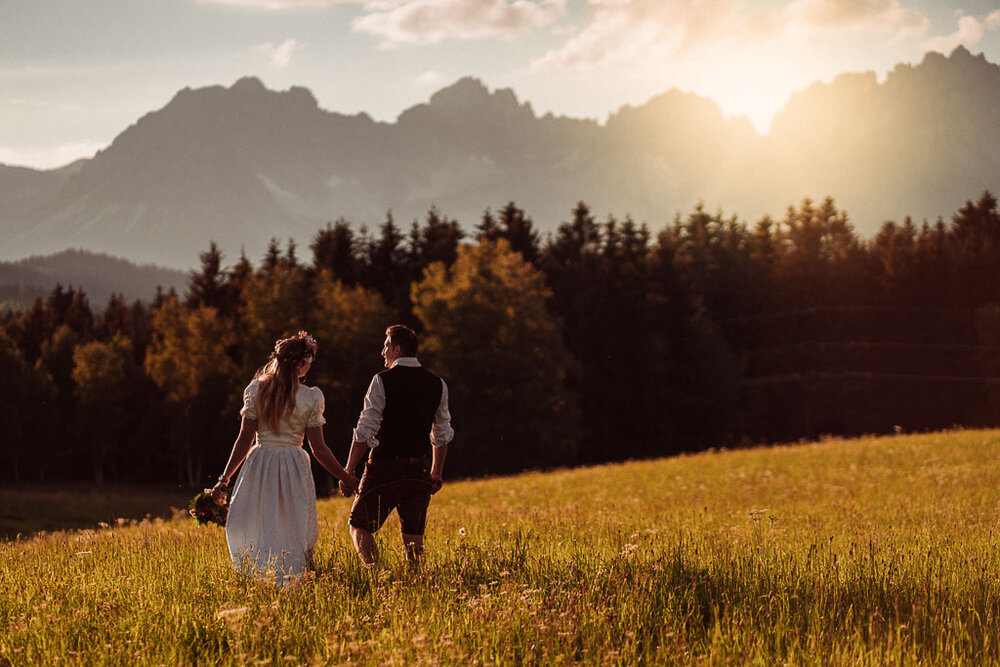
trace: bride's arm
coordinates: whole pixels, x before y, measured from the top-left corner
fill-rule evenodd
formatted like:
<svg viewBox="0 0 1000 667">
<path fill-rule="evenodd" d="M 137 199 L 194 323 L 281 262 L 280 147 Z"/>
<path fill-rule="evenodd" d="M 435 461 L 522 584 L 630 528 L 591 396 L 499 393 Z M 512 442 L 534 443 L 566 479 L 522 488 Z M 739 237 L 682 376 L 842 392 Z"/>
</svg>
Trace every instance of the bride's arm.
<svg viewBox="0 0 1000 667">
<path fill-rule="evenodd" d="M 314 427 L 307 428 L 305 432 L 311 449 L 317 461 L 329 472 L 335 477 L 350 487 L 356 488 L 358 481 L 356 477 L 344 469 L 325 442 L 322 425 Z"/>
<path fill-rule="evenodd" d="M 219 478 L 212 490 L 213 494 L 227 486 L 230 480 L 245 459 L 254 442 L 257 426 L 257 419 L 242 417 L 241 427 L 223 474 Z"/>
</svg>

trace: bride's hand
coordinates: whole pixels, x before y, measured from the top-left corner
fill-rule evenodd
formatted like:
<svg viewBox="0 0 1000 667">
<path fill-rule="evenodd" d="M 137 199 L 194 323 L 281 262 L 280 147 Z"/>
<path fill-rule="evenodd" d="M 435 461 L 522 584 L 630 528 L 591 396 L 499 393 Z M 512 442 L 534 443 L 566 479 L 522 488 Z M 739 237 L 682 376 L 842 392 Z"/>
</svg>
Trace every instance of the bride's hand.
<svg viewBox="0 0 1000 667">
<path fill-rule="evenodd" d="M 226 484 L 220 480 L 215 485 L 212 489 L 207 489 L 206 492 L 210 494 L 215 502 L 221 505 L 225 504 L 227 499 Z"/>
<path fill-rule="evenodd" d="M 345 497 L 349 497 L 357 491 L 359 483 L 358 478 L 349 472 L 347 477 L 340 480 L 338 485 L 342 495 Z"/>
</svg>

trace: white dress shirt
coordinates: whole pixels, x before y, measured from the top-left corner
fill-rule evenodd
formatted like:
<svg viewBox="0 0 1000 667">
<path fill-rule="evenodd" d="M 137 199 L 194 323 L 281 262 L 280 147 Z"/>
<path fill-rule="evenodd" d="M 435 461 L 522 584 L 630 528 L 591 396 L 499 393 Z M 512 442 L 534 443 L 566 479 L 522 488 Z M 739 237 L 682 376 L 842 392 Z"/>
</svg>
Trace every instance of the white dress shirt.
<svg viewBox="0 0 1000 667">
<path fill-rule="evenodd" d="M 376 436 L 379 431 L 386 399 L 384 386 L 380 374 L 373 377 L 364 400 L 364 406 L 357 425 L 353 432 L 354 442 L 366 442 L 372 450 L 380 444 Z M 442 393 L 429 436 L 432 446 L 439 447 L 449 443 L 454 438 L 454 431 L 451 425 L 448 401 L 448 387 L 442 378 Z M 395 360 L 391 367 L 399 366 L 416 367 L 422 366 L 416 357 L 400 357 Z"/>
</svg>

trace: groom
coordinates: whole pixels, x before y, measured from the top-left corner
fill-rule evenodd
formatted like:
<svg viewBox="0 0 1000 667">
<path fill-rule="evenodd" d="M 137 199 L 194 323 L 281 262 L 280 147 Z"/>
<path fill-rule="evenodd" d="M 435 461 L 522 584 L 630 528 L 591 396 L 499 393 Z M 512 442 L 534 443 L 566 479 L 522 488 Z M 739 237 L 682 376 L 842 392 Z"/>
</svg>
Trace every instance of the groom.
<svg viewBox="0 0 1000 667">
<path fill-rule="evenodd" d="M 374 566 L 378 557 L 374 535 L 395 508 L 401 524 L 401 533 L 408 561 L 417 561 L 422 554 L 426 512 L 432 495 L 443 486 L 442 474 L 448 444 L 455 435 L 450 423 L 447 386 L 443 380 L 421 366 L 416 357 L 418 343 L 414 331 L 402 324 L 388 327 L 381 355 L 387 369 L 374 376 L 364 400 L 364 406 L 356 427 L 346 469 L 354 471 L 365 455 L 369 457 L 349 518 L 351 538 L 359 555 L 366 566 Z M 346 496 L 348 490 L 341 484 L 341 490 Z"/>
</svg>

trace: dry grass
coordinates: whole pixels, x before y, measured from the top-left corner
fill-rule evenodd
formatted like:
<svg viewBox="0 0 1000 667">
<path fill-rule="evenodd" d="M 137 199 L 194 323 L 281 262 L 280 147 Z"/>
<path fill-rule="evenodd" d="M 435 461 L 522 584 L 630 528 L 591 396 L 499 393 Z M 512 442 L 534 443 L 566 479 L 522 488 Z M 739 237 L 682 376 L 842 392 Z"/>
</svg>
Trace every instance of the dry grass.
<svg viewBox="0 0 1000 667">
<path fill-rule="evenodd" d="M 373 574 L 360 569 L 346 537 L 347 499 L 320 502 L 321 535 L 315 577 L 281 593 L 240 579 L 228 565 L 223 531 L 180 518 L 45 535 L 0 545 L 0 663 L 202 664 L 459 663 L 700 663 L 733 662 L 819 664 L 995 663 L 999 661 L 1000 575 L 997 514 L 1000 490 L 1000 432 L 964 431 L 950 433 L 852 440 L 710 454 L 450 484 L 432 502 L 426 563 L 420 571 L 409 571 L 399 559 L 394 523 L 386 527 L 382 568 Z"/>
</svg>

